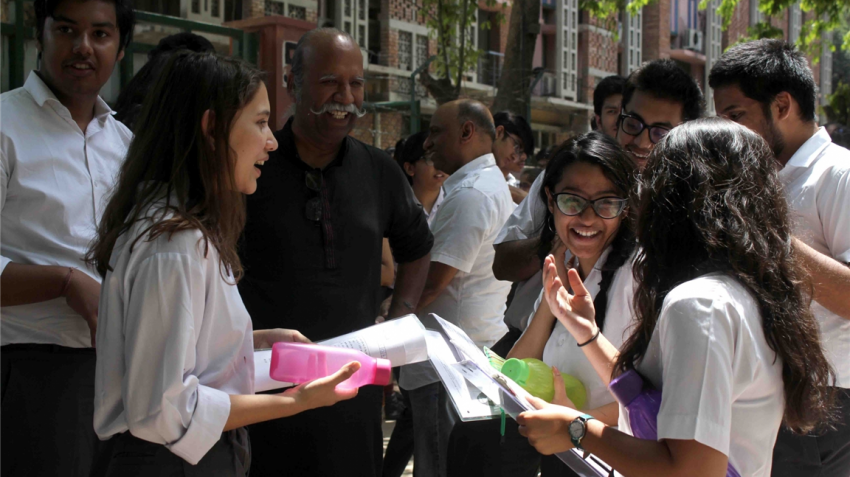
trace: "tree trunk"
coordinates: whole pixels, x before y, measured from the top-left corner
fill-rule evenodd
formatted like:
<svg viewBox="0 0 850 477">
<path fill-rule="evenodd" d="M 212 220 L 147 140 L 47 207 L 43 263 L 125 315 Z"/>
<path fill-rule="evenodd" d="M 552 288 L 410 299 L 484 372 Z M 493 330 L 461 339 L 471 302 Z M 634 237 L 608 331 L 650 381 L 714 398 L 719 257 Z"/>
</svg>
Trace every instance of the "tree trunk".
<svg viewBox="0 0 850 477">
<path fill-rule="evenodd" d="M 507 42 L 501 76 L 499 81 L 497 94 L 491 109 L 494 112 L 509 110 L 518 115 L 526 116 L 528 103 L 531 100 L 527 90 L 533 77 L 532 68 L 533 60 L 537 38 L 540 32 L 539 18 L 541 5 L 541 0 L 514 0 L 512 8 Z"/>
<path fill-rule="evenodd" d="M 425 71 L 420 74 L 420 82 L 428 91 L 430 95 L 434 98 L 438 105 L 458 99 L 458 93 L 451 80 L 447 77 L 437 79 L 430 75 L 429 71 Z"/>
</svg>

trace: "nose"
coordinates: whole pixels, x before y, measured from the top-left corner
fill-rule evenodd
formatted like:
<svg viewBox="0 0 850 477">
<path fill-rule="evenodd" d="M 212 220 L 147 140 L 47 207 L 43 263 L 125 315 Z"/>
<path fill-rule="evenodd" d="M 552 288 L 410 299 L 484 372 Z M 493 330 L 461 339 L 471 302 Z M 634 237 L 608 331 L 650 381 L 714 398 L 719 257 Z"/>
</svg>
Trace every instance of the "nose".
<svg viewBox="0 0 850 477">
<path fill-rule="evenodd" d="M 423 150 L 427 151 L 433 146 L 433 142 L 432 142 L 429 134 L 423 144 Z"/>
<path fill-rule="evenodd" d="M 89 37 L 88 33 L 84 32 L 76 37 L 73 47 L 73 53 L 86 57 L 90 56 L 92 53 L 91 40 Z"/>
<path fill-rule="evenodd" d="M 354 103 L 355 98 L 351 90 L 351 85 L 347 82 L 343 82 L 337 89 L 334 95 L 334 101 L 344 105 L 348 105 Z"/>
<path fill-rule="evenodd" d="M 276 139 L 273 134 L 274 133 L 269 132 L 266 141 L 266 145 L 265 150 L 269 151 L 269 152 L 277 150 L 278 146 L 278 143 Z"/>
<path fill-rule="evenodd" d="M 634 137 L 632 143 L 647 151 L 651 150 L 654 147 L 649 137 L 649 128 L 645 128 L 638 135 Z"/>
<path fill-rule="evenodd" d="M 598 217 L 590 204 L 588 204 L 588 207 L 579 215 L 580 221 L 583 225 L 589 225 Z"/>
</svg>

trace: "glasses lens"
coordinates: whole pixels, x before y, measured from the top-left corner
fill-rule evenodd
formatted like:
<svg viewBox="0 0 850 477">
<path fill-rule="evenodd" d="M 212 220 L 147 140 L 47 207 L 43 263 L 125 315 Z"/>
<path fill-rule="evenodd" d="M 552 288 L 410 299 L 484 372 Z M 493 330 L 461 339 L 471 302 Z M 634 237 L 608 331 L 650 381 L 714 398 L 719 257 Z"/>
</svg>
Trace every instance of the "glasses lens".
<svg viewBox="0 0 850 477">
<path fill-rule="evenodd" d="M 306 185 L 309 189 L 317 192 L 321 191 L 322 181 L 322 176 L 320 172 L 314 171 L 306 171 L 305 174 L 305 181 Z"/>
<path fill-rule="evenodd" d="M 559 194 L 556 199 L 556 202 L 559 210 L 564 214 L 570 216 L 578 215 L 586 209 L 587 205 L 587 201 L 580 197 L 569 194 Z"/>
<path fill-rule="evenodd" d="M 611 198 L 598 200 L 594 204 L 594 209 L 600 217 L 607 219 L 611 219 L 620 215 L 625 206 L 625 199 Z"/>
<path fill-rule="evenodd" d="M 622 127 L 623 131 L 630 135 L 636 135 L 640 134 L 644 127 L 642 122 L 635 118 L 628 116 L 624 116 L 622 123 Z"/>
<path fill-rule="evenodd" d="M 651 127 L 650 130 L 650 138 L 652 143 L 657 143 L 663 139 L 669 132 L 667 129 L 659 127 Z"/>
<path fill-rule="evenodd" d="M 305 215 L 307 219 L 316 222 L 320 221 L 322 217 L 322 207 L 321 200 L 319 197 L 315 197 L 311 199 L 306 203 Z"/>
</svg>

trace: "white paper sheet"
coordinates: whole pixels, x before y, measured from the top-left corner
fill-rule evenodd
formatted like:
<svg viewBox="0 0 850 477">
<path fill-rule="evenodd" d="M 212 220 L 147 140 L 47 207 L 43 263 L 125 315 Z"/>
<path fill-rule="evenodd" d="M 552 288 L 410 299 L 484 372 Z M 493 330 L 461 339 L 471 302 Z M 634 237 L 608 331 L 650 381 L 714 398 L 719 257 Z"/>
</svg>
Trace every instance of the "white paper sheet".
<svg viewBox="0 0 850 477">
<path fill-rule="evenodd" d="M 334 338 L 317 343 L 323 345 L 355 349 L 375 358 L 389 359 L 394 367 L 428 360 L 428 350 L 425 338 L 425 329 L 416 316 L 411 314 Z M 255 378 L 254 388 L 257 393 L 291 386 L 294 384 L 276 381 L 270 378 L 271 349 L 256 350 L 254 354 Z"/>
</svg>

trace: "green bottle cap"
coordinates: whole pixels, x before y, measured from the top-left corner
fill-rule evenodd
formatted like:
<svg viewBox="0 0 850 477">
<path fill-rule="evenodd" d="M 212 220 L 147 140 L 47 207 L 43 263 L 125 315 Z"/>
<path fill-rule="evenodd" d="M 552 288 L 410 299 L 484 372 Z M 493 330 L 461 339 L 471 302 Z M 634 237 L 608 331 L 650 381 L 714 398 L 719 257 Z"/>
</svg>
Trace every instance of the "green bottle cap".
<svg viewBox="0 0 850 477">
<path fill-rule="evenodd" d="M 506 360 L 502 367 L 501 372 L 508 377 L 521 386 L 525 386 L 527 380 L 529 376 L 530 372 L 528 364 L 521 360 L 513 358 Z"/>
</svg>

